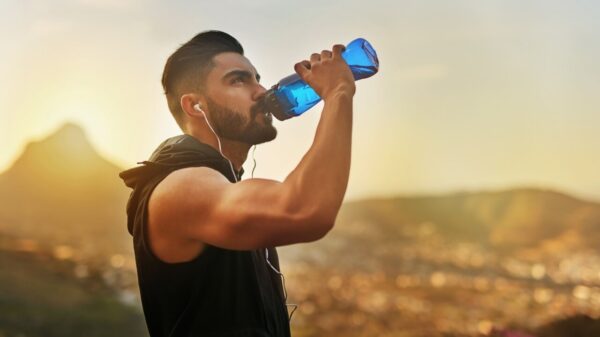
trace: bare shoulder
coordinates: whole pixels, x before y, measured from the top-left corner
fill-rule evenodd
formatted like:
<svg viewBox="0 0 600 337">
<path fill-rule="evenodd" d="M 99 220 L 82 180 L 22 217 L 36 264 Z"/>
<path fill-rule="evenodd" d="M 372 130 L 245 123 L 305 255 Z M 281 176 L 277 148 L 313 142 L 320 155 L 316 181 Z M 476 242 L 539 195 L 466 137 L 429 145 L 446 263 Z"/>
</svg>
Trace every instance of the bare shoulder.
<svg viewBox="0 0 600 337">
<path fill-rule="evenodd" d="M 215 199 L 213 194 L 230 182 L 222 174 L 213 169 L 205 167 L 191 167 L 177 170 L 171 173 L 158 184 L 150 195 L 148 206 L 148 237 L 150 248 L 157 257 L 165 262 L 173 263 L 189 261 L 198 256 L 203 250 L 205 246 L 203 242 L 189 237 L 186 232 L 190 216 L 207 213 L 200 210 L 204 206 L 208 212 L 210 201 Z M 190 209 L 195 209 L 194 215 L 188 213 Z"/>
<path fill-rule="evenodd" d="M 222 174 L 213 169 L 205 167 L 191 167 L 177 170 L 171 173 L 156 186 L 150 197 L 149 204 L 149 217 L 160 223 L 167 220 L 172 222 L 189 215 L 181 212 L 191 207 L 197 211 L 199 207 L 210 207 L 210 201 L 214 199 L 215 194 L 219 193 L 229 182 Z"/>
<path fill-rule="evenodd" d="M 157 196 L 169 197 L 178 196 L 195 188 L 200 188 L 204 190 L 217 187 L 222 188 L 224 184 L 228 184 L 229 182 L 222 174 L 214 169 L 207 167 L 189 167 L 176 170 L 171 173 L 156 186 L 155 190 Z"/>
</svg>

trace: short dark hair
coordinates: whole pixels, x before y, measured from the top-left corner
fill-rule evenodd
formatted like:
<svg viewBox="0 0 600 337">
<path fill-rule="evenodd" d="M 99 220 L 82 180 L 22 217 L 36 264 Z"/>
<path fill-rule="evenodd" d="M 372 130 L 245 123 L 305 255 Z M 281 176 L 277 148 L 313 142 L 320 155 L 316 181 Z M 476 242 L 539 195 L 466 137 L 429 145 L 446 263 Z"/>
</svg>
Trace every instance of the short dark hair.
<svg viewBox="0 0 600 337">
<path fill-rule="evenodd" d="M 162 77 L 162 84 L 167 100 L 169 109 L 181 129 L 184 130 L 184 113 L 181 107 L 180 102 L 181 95 L 193 91 L 200 91 L 204 89 L 206 84 L 205 81 L 207 75 L 214 66 L 213 57 L 219 53 L 228 52 L 234 52 L 243 55 L 244 51 L 240 43 L 232 36 L 224 32 L 220 31 L 210 30 L 198 34 L 189 41 L 179 47 L 168 59 L 165 65 Z"/>
</svg>

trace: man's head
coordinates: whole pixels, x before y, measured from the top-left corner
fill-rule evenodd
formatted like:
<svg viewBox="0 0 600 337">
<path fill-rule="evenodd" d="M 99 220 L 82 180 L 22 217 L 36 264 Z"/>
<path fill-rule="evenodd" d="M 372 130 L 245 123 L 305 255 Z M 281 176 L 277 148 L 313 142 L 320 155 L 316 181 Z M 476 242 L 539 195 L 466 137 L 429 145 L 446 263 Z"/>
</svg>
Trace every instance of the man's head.
<svg viewBox="0 0 600 337">
<path fill-rule="evenodd" d="M 251 63 L 243 54 L 243 48 L 237 40 L 228 34 L 217 31 L 208 31 L 199 34 L 177 49 L 167 60 L 163 73 L 162 82 L 170 110 L 181 129 L 188 134 L 194 129 L 206 127 L 205 115 L 216 132 L 220 137 L 252 144 L 258 144 L 275 139 L 277 131 L 272 124 L 272 118 L 264 115 L 259 101 L 267 90 L 259 83 L 260 77 Z M 200 110 L 193 108 L 196 104 L 200 106 Z"/>
</svg>

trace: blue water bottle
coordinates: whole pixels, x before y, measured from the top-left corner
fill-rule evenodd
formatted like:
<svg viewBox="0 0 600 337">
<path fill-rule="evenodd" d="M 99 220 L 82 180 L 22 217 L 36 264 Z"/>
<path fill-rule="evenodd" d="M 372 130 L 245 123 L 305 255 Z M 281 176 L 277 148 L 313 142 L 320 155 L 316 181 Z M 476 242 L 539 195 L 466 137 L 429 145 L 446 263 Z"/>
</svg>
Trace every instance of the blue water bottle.
<svg viewBox="0 0 600 337">
<path fill-rule="evenodd" d="M 271 112 L 274 117 L 281 121 L 300 115 L 318 103 L 322 98 L 303 80 L 295 73 L 284 78 L 266 92 L 264 100 L 266 111 Z M 369 42 L 362 38 L 358 38 L 349 43 L 342 55 L 343 58 L 349 66 L 356 80 L 367 78 L 377 73 L 379 66 L 379 61 L 375 51 Z"/>
</svg>

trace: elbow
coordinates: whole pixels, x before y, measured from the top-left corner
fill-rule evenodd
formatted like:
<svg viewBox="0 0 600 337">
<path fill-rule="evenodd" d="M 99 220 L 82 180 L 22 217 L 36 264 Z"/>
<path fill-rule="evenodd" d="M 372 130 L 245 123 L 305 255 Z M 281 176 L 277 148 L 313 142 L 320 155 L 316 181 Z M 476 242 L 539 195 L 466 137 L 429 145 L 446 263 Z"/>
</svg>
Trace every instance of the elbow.
<svg viewBox="0 0 600 337">
<path fill-rule="evenodd" d="M 311 242 L 319 240 L 326 236 L 333 228 L 337 217 L 338 210 L 330 207 L 323 207 L 323 204 L 311 200 L 303 203 L 293 202 L 289 202 L 285 203 L 285 213 L 289 223 L 293 224 L 301 238 L 297 242 Z"/>
<path fill-rule="evenodd" d="M 315 240 L 313 241 L 315 241 L 319 240 L 323 238 L 332 230 L 334 226 L 334 222 L 325 222 L 319 226 L 319 230 L 317 232 L 317 236 Z"/>
<path fill-rule="evenodd" d="M 307 241 L 308 242 L 317 241 L 323 238 L 334 228 L 335 222 L 335 215 L 317 213 L 312 216 L 308 217 L 305 222 L 311 229 L 311 234 Z"/>
<path fill-rule="evenodd" d="M 304 228 L 305 229 L 297 241 L 298 242 L 306 243 L 313 242 L 323 239 L 329 232 L 333 228 L 333 224 L 325 223 L 312 223 Z"/>
</svg>

